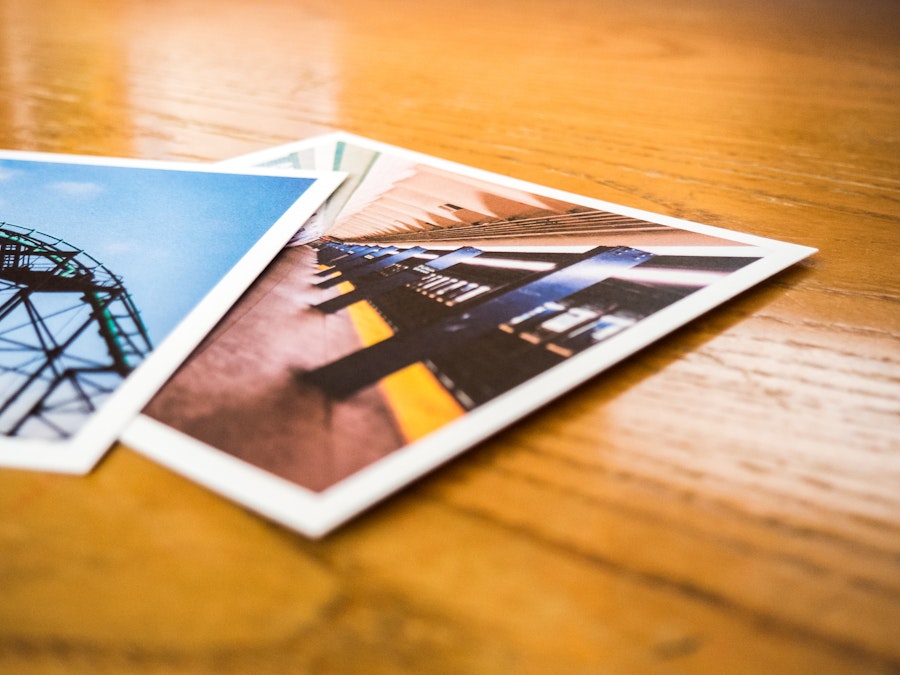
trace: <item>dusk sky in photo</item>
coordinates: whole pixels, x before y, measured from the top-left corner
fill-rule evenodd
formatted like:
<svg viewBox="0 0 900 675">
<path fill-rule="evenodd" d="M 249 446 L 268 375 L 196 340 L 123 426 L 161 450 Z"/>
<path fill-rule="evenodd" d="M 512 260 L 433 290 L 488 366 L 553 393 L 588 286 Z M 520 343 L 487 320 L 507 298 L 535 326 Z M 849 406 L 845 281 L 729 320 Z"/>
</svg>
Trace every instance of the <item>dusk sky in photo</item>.
<svg viewBox="0 0 900 675">
<path fill-rule="evenodd" d="M 315 179 L 284 176 L 267 176 L 96 164 L 28 160 L 0 157 L 0 221 L 63 239 L 72 246 L 80 248 L 121 278 L 140 310 L 155 345 L 161 340 L 308 188 Z"/>
</svg>

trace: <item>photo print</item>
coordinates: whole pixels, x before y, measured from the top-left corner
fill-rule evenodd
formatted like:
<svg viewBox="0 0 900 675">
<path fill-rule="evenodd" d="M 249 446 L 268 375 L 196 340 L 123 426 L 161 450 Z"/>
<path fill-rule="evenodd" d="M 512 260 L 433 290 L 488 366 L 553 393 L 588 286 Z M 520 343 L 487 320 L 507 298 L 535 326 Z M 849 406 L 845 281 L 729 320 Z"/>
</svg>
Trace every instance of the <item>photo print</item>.
<svg viewBox="0 0 900 675">
<path fill-rule="evenodd" d="M 275 520 L 311 536 L 319 536 L 420 475 L 730 297 L 810 254 L 810 249 L 630 209 L 506 178 L 339 132 L 232 161 L 271 168 L 346 171 L 347 180 L 285 248 L 230 313 L 127 430 L 125 442 L 195 480 Z"/>
<path fill-rule="evenodd" d="M 116 439 L 120 431 L 278 251 L 333 190 L 342 177 L 329 172 L 287 172 L 0 151 L 0 465 L 69 472 L 87 472 Z"/>
</svg>

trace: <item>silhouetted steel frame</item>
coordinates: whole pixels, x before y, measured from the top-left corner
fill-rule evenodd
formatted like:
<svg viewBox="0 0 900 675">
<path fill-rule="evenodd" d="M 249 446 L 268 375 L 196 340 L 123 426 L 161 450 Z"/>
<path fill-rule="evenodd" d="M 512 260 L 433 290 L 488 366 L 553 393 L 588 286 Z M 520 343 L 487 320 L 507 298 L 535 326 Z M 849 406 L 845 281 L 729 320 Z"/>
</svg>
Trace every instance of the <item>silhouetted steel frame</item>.
<svg viewBox="0 0 900 675">
<path fill-rule="evenodd" d="M 578 255 L 571 263 L 549 271 L 532 275 L 513 288 L 507 289 L 472 306 L 454 311 L 443 319 L 407 332 L 401 332 L 312 370 L 295 373 L 297 379 L 317 386 L 328 395 L 339 399 L 344 398 L 413 363 L 434 357 L 468 342 L 495 328 L 501 323 L 548 301 L 557 301 L 605 280 L 619 270 L 636 266 L 652 258 L 653 254 L 626 246 L 610 247 L 600 246 Z M 413 271 L 404 270 L 361 289 L 357 289 L 313 307 L 326 311 L 335 311 L 361 300 L 373 298 L 406 282 Z M 443 270 L 464 259 L 478 255 L 482 251 L 473 247 L 464 247 L 428 262 L 430 268 L 438 261 L 444 262 Z"/>
<path fill-rule="evenodd" d="M 0 270 L 0 281 L 8 285 L 0 291 L 16 290 L 0 307 L 0 323 L 18 308 L 22 306 L 34 330 L 38 346 L 4 337 L 2 333 L 21 328 L 24 324 L 0 332 L 0 340 L 21 351 L 42 354 L 43 359 L 33 370 L 13 366 L 5 369 L 27 378 L 0 406 L 0 415 L 9 410 L 36 381 L 43 378 L 50 383 L 47 389 L 9 429 L 7 435 L 16 435 L 28 420 L 37 419 L 63 437 L 66 433 L 45 414 L 61 406 L 47 406 L 48 400 L 64 382 L 69 382 L 78 400 L 90 411 L 97 409 L 93 399 L 113 390 L 85 377 L 90 374 L 115 374 L 124 378 L 153 347 L 137 307 L 119 278 L 90 255 L 50 235 L 0 222 L 0 242 L 10 242 L 14 249 L 4 247 Z M 44 293 L 81 293 L 79 301 L 90 307 L 89 316 L 59 344 L 45 320 L 76 308 L 76 304 L 44 316 L 32 299 L 32 295 Z M 91 324 L 95 324 L 105 344 L 112 363 L 106 364 L 66 352 Z M 45 261 L 52 264 L 39 270 L 45 282 L 49 277 L 64 282 L 49 287 L 45 284 L 31 287 L 27 276 Z M 85 363 L 85 367 L 58 367 L 62 357 Z M 112 306 L 118 302 L 125 314 L 112 314 Z M 122 319 L 129 322 L 131 330 L 124 329 Z M 26 274 L 18 279 L 10 271 Z M 48 368 L 53 374 L 47 379 Z M 62 244 L 70 250 L 61 249 Z"/>
</svg>

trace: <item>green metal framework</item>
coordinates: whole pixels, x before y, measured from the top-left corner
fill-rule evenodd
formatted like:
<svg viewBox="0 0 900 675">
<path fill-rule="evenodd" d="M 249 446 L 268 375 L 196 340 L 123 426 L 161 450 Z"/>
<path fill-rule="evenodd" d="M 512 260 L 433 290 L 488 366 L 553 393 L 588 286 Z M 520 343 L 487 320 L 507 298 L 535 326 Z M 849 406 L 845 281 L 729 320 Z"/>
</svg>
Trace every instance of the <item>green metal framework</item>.
<svg viewBox="0 0 900 675">
<path fill-rule="evenodd" d="M 0 432 L 8 436 L 62 438 L 71 435 L 152 349 L 152 344 L 139 312 L 121 279 L 88 254 L 62 240 L 40 232 L 0 222 Z"/>
</svg>

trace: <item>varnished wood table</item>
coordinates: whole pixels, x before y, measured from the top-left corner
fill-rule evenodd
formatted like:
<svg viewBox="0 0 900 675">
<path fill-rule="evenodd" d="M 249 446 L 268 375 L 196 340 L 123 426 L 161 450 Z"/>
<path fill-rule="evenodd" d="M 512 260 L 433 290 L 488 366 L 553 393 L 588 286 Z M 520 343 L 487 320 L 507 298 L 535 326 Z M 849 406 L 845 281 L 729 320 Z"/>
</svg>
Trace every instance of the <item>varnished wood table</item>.
<svg viewBox="0 0 900 675">
<path fill-rule="evenodd" d="M 900 673 L 900 370 L 898 294 L 900 290 L 900 5 L 893 1 L 511 0 L 443 1 L 1 0 L 0 5 L 0 147 L 165 159 L 216 160 L 338 128 L 572 192 L 820 248 L 818 255 L 702 318 L 458 459 L 318 543 L 276 527 L 120 446 L 86 478 L 0 469 L 0 673 L 133 673 Z"/>
</svg>

